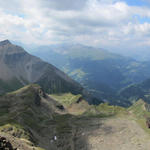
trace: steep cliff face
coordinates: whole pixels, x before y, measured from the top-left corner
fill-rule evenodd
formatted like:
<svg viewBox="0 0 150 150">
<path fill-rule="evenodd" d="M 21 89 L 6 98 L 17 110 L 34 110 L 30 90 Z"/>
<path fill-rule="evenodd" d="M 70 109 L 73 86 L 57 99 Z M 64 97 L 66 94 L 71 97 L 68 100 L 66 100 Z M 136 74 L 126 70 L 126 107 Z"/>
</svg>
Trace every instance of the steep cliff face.
<svg viewBox="0 0 150 150">
<path fill-rule="evenodd" d="M 46 91 L 50 93 L 69 92 L 77 93 L 82 91 L 82 87 L 80 85 L 70 78 L 64 73 L 52 65 L 47 63 L 36 57 L 31 55 L 28 53 L 22 48 L 18 46 L 12 44 L 7 40 L 0 42 L 0 92 L 2 93 L 6 91 L 11 91 L 19 88 L 29 83 L 37 83 L 41 85 L 44 89 Z"/>
</svg>

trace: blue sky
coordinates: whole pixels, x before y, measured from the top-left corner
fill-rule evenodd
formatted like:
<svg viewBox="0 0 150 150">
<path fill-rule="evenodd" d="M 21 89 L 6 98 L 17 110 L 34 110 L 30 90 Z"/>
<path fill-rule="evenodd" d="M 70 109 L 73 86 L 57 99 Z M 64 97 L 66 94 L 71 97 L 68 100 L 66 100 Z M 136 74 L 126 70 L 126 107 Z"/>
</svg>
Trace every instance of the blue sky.
<svg viewBox="0 0 150 150">
<path fill-rule="evenodd" d="M 125 0 L 126 3 L 131 6 L 148 6 L 149 8 L 150 2 L 149 4 L 148 0 Z M 122 1 L 123 1 L 124 0 L 122 0 Z"/>
<path fill-rule="evenodd" d="M 34 44 L 35 45 L 46 45 L 64 43 L 77 43 L 104 48 L 104 49 L 115 50 L 129 51 L 133 49 L 150 49 L 150 0 L 83 0 L 27 0 L 11 0 L 11 6 L 10 4 L 10 0 L 6 0 L 4 1 L 0 1 L 0 40 L 9 39 L 16 42 L 21 43 L 28 45 Z"/>
</svg>

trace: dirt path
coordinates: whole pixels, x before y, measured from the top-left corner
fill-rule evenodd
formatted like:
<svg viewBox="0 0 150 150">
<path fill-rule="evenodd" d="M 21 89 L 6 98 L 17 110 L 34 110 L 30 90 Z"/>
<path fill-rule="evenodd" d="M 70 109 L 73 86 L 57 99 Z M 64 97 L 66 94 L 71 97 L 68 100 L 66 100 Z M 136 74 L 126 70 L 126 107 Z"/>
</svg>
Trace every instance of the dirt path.
<svg viewBox="0 0 150 150">
<path fill-rule="evenodd" d="M 102 125 L 101 125 L 99 129 L 96 130 L 91 133 L 89 132 L 87 140 L 88 140 L 89 148 L 89 150 L 150 150 L 150 136 L 134 121 L 128 119 L 120 118 L 110 118 L 105 120 L 101 120 Z"/>
</svg>

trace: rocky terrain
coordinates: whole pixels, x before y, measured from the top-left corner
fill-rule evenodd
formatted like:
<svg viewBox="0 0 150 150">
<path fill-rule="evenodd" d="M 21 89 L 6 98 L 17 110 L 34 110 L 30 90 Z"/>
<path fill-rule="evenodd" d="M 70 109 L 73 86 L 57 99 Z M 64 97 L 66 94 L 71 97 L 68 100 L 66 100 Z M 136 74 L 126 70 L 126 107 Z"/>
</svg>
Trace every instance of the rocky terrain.
<svg viewBox="0 0 150 150">
<path fill-rule="evenodd" d="M 101 121 L 102 125 L 102 126 L 98 128 L 98 129 L 91 133 L 89 133 L 88 139 L 90 150 L 100 150 L 98 149 L 105 150 L 128 150 L 126 149 L 135 150 L 149 150 L 150 144 L 150 137 L 135 121 L 131 120 L 128 118 L 111 118 L 109 119 L 105 119 Z"/>
<path fill-rule="evenodd" d="M 147 103 L 141 100 L 131 107 L 127 109 L 117 106 L 111 106 L 107 104 L 101 104 L 97 106 L 91 105 L 91 106 L 79 95 L 74 95 L 68 94 L 55 96 L 53 95 L 50 96 L 45 93 L 40 86 L 36 85 L 30 85 L 23 88 L 13 92 L 0 96 L 0 136 L 6 138 L 11 144 L 14 149 L 16 148 L 20 150 L 39 150 L 43 149 L 48 150 L 50 149 L 55 150 L 107 150 L 124 150 L 128 149 L 137 150 L 148 150 L 150 145 L 150 132 L 146 124 L 146 114 L 148 117 L 149 113 Z"/>
<path fill-rule="evenodd" d="M 11 143 L 9 142 L 11 141 L 6 141 L 8 140 L 4 137 L 1 137 L 0 135 L 0 149 L 3 150 L 1 149 L 5 150 L 9 150 L 7 149 L 12 150 L 16 150 L 16 147 L 15 149 L 13 148 Z"/>
</svg>

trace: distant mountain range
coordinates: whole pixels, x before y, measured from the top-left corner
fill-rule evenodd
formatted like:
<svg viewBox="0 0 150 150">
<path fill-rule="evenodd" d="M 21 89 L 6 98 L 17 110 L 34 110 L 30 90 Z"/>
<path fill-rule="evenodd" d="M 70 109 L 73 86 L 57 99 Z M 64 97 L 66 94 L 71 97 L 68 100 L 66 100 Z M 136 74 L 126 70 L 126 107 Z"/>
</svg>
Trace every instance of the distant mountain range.
<svg viewBox="0 0 150 150">
<path fill-rule="evenodd" d="M 78 93 L 82 93 L 82 89 L 83 89 L 80 85 L 69 77 L 64 73 L 52 65 L 47 63 L 43 61 L 39 58 L 31 55 L 28 53 L 22 48 L 18 46 L 11 44 L 11 42 L 7 40 L 0 42 L 0 92 L 1 94 L 7 92 L 18 89 L 19 88 L 30 83 L 38 83 L 44 90 L 45 91 L 49 93 L 60 93 L 67 92 Z"/>
<path fill-rule="evenodd" d="M 81 83 L 82 86 L 90 91 L 95 97 L 100 98 L 107 102 L 111 102 L 113 104 L 124 103 L 123 100 L 120 100 L 120 90 L 132 84 L 139 83 L 149 78 L 150 78 L 150 69 L 149 71 L 150 62 L 143 62 L 137 61 L 131 58 L 122 56 L 117 54 L 111 53 L 105 50 L 81 45 L 77 44 L 78 45 L 73 45 L 68 45 L 46 46 L 37 47 L 32 53 L 33 54 L 50 63 L 51 63 L 66 73 L 71 77 L 77 81 Z"/>
<path fill-rule="evenodd" d="M 57 46 L 49 47 L 41 47 L 33 53 L 45 60 L 44 62 L 39 58 L 31 55 L 22 48 L 13 44 L 9 40 L 0 42 L 0 149 L 9 150 L 66 150 L 76 150 L 99 149 L 100 145 L 102 150 L 111 149 L 119 149 L 118 144 L 122 143 L 123 149 L 136 149 L 140 148 L 146 150 L 149 148 L 150 142 L 149 138 L 150 118 L 150 79 L 149 62 L 139 62 L 132 59 L 120 56 L 100 49 L 96 49 L 80 45 L 70 45 L 61 47 Z M 66 74 L 47 62 L 51 62 L 62 70 L 69 74 Z M 121 107 L 116 105 L 131 106 L 127 108 Z M 87 102 L 88 98 L 92 98 L 90 102 L 92 105 Z M 115 105 L 106 103 L 100 103 L 104 101 Z M 75 80 L 71 79 L 69 76 L 73 77 Z M 80 84 L 84 85 L 84 89 Z"/>
<path fill-rule="evenodd" d="M 136 84 L 130 85 L 122 89 L 119 94 L 123 97 L 121 98 L 127 99 L 131 102 L 133 103 L 140 99 L 142 99 L 147 102 L 150 103 L 150 78 L 140 83 Z"/>
<path fill-rule="evenodd" d="M 133 48 L 129 50 L 126 49 L 122 50 L 118 49 L 117 51 L 116 49 L 111 51 L 112 52 L 114 52 L 121 55 L 126 57 L 130 57 L 138 61 L 149 61 L 150 59 L 150 52 L 149 47 L 144 47 L 146 48 L 139 48 L 141 49 L 137 48 Z"/>
<path fill-rule="evenodd" d="M 69 45 L 47 46 L 41 46 L 31 53 L 39 57 L 32 56 L 28 53 L 22 48 L 13 44 L 10 41 L 6 40 L 1 42 L 0 43 L 0 94 L 15 90 L 24 86 L 31 83 L 36 83 L 40 85 L 44 90 L 46 92 L 50 94 L 57 93 L 66 93 L 81 94 L 92 104 L 98 104 L 103 101 L 112 104 L 124 106 L 128 106 L 132 105 L 132 103 L 140 98 L 144 99 L 146 101 L 150 101 L 149 92 L 150 86 L 149 82 L 150 74 L 149 65 L 150 67 L 150 62 L 140 62 L 130 58 L 121 56 L 107 51 L 106 50 L 98 49 L 81 45 Z M 43 59 L 44 61 L 40 60 Z M 55 65 L 56 67 L 52 66 Z M 61 69 L 62 71 L 58 70 Z"/>
</svg>

